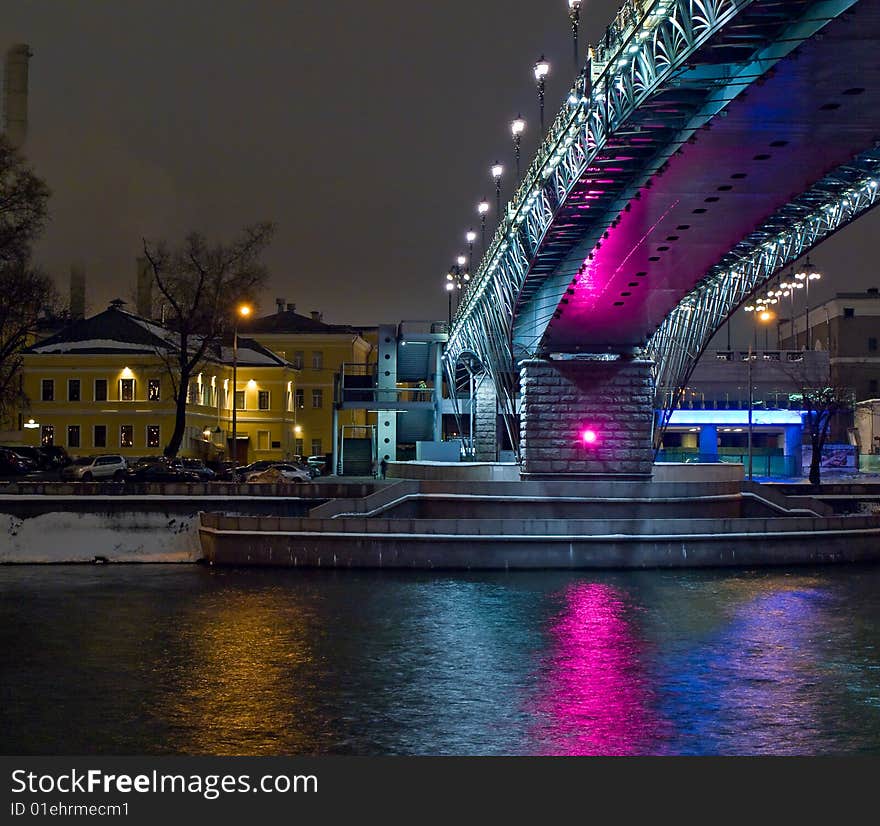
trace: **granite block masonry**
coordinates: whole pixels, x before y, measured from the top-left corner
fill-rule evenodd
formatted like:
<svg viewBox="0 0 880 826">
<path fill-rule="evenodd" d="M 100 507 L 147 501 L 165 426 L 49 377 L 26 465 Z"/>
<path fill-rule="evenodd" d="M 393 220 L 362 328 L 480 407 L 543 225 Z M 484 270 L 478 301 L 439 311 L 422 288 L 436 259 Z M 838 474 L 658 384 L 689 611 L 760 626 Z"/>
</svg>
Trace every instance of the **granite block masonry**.
<svg viewBox="0 0 880 826">
<path fill-rule="evenodd" d="M 494 462 L 498 460 L 498 435 L 497 431 L 498 409 L 496 390 L 494 383 L 489 375 L 485 374 L 477 380 L 474 395 L 474 442 L 475 460 L 482 462 Z"/>
<path fill-rule="evenodd" d="M 521 362 L 521 450 L 523 458 L 523 478 L 595 477 L 626 478 L 651 477 L 654 450 L 652 446 L 654 393 L 650 361 L 642 359 L 592 360 L 574 358 L 566 360 L 533 359 Z M 587 442 L 583 436 L 588 430 L 595 434 L 595 441 Z"/>
</svg>

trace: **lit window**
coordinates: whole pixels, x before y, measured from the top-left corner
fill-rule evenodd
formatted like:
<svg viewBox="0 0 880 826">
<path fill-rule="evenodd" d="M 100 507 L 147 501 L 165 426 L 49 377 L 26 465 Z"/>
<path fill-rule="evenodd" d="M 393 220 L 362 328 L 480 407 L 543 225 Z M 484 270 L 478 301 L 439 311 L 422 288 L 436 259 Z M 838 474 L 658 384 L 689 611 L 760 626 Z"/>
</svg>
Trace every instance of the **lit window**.
<svg viewBox="0 0 880 826">
<path fill-rule="evenodd" d="M 156 402 L 161 400 L 161 381 L 158 379 L 150 379 L 148 382 L 148 400 Z"/>
<path fill-rule="evenodd" d="M 125 378 L 120 380 L 119 387 L 119 401 L 135 401 L 135 380 L 130 378 Z"/>
<path fill-rule="evenodd" d="M 108 383 L 106 379 L 96 379 L 94 385 L 94 400 L 102 402 L 107 401 L 108 396 L 107 395 Z"/>
<path fill-rule="evenodd" d="M 245 390 L 236 390 L 235 393 L 235 404 L 236 410 L 246 410 L 245 394 Z"/>
<path fill-rule="evenodd" d="M 54 445 L 54 425 L 43 425 L 41 431 L 41 444 L 44 446 L 50 446 Z"/>
<path fill-rule="evenodd" d="M 295 390 L 295 407 L 298 409 L 304 409 L 304 389 L 299 388 Z"/>
<path fill-rule="evenodd" d="M 323 404 L 323 389 L 313 389 L 312 394 L 312 408 L 322 408 Z"/>
<path fill-rule="evenodd" d="M 154 448 L 158 448 L 160 445 L 160 425 L 147 425 L 146 431 L 147 447 Z"/>
<path fill-rule="evenodd" d="M 128 448 L 133 446 L 133 435 L 134 429 L 133 425 L 122 425 L 120 428 L 120 448 Z"/>
<path fill-rule="evenodd" d="M 93 432 L 93 446 L 97 448 L 106 448 L 107 444 L 107 430 L 106 425 L 95 425 Z"/>
<path fill-rule="evenodd" d="M 258 410 L 270 410 L 270 395 L 269 391 L 265 390 L 259 390 L 258 393 Z"/>
<path fill-rule="evenodd" d="M 81 393 L 80 379 L 70 379 L 68 382 L 68 400 L 77 402 L 80 401 Z"/>
<path fill-rule="evenodd" d="M 54 401 L 54 379 L 43 379 L 41 385 L 41 401 Z"/>
<path fill-rule="evenodd" d="M 68 425 L 67 430 L 67 448 L 80 448 L 80 425 Z"/>
</svg>

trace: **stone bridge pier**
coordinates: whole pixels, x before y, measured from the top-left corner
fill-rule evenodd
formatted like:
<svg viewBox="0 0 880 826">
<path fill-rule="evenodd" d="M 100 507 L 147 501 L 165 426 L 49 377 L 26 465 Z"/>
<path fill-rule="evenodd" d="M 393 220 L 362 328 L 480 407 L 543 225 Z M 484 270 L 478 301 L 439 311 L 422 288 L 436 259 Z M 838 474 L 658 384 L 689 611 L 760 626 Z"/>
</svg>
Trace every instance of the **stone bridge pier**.
<svg viewBox="0 0 880 826">
<path fill-rule="evenodd" d="M 477 377 L 474 395 L 474 460 L 481 462 L 494 462 L 498 460 L 498 404 L 495 386 L 491 378 L 487 373 Z"/>
<path fill-rule="evenodd" d="M 521 412 L 520 417 L 523 478 L 591 478 L 628 479 L 651 478 L 653 459 L 654 394 L 650 360 L 629 357 L 607 360 L 564 355 L 553 360 L 533 359 L 521 362 Z"/>
</svg>

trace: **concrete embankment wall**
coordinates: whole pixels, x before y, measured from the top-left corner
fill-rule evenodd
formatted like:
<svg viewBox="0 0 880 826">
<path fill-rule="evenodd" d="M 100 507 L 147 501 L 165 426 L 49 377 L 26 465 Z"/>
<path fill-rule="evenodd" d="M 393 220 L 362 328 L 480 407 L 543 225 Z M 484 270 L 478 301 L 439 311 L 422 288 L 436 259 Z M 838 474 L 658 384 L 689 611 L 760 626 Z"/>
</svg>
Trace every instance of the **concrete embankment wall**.
<svg viewBox="0 0 880 826">
<path fill-rule="evenodd" d="M 335 520 L 242 518 L 204 514 L 201 535 L 206 557 L 212 564 L 293 567 L 445 569 L 533 569 L 690 567 L 809 564 L 880 560 L 880 519 L 868 517 L 783 517 L 762 519 L 632 520 L 392 520 L 349 517 Z"/>
<path fill-rule="evenodd" d="M 199 511 L 214 510 L 255 515 L 305 515 L 314 504 L 314 500 L 257 496 L 241 497 L 159 496 L 84 496 L 18 495 L 0 497 L 0 563 L 64 563 L 93 561 L 97 557 L 120 562 L 193 562 L 203 557 L 198 534 Z"/>
</svg>

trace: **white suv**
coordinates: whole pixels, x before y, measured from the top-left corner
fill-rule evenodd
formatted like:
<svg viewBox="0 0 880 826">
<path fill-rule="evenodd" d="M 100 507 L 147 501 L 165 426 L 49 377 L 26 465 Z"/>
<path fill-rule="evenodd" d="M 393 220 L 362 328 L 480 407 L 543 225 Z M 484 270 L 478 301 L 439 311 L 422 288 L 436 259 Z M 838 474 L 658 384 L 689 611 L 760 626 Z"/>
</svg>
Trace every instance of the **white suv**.
<svg viewBox="0 0 880 826">
<path fill-rule="evenodd" d="M 126 459 L 120 455 L 111 454 L 79 458 L 69 465 L 62 469 L 61 475 L 62 479 L 87 482 L 89 481 L 111 479 L 115 481 L 123 481 L 126 475 L 127 467 Z"/>
</svg>

